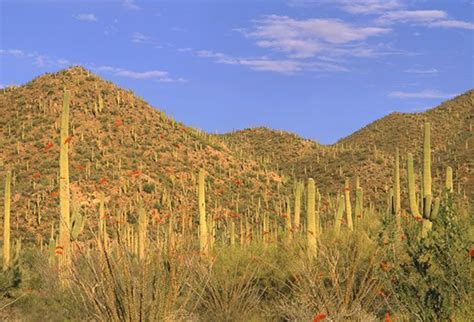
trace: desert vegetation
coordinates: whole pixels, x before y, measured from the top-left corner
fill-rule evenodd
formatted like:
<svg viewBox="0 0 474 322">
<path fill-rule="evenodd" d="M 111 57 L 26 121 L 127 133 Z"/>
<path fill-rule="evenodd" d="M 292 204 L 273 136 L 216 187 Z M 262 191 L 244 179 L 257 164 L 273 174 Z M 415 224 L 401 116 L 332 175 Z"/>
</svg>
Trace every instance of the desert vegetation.
<svg viewBox="0 0 474 322">
<path fill-rule="evenodd" d="M 474 319 L 472 300 L 472 215 L 468 145 L 473 133 L 440 139 L 438 128 L 455 129 L 438 121 L 423 120 L 422 127 L 409 132 L 417 138 L 412 143 L 407 137 L 377 146 L 370 128 L 352 135 L 363 138 L 364 149 L 343 143 L 327 147 L 286 134 L 259 129 L 253 131 L 274 137 L 277 144 L 301 146 L 292 150 L 273 147 L 264 139 L 268 149 L 249 151 L 250 146 L 257 146 L 263 135 L 249 136 L 252 130 L 221 136 L 210 135 L 184 126 L 147 106 L 124 91 L 102 83 L 95 76 L 79 67 L 18 89 L 6 89 L 2 95 L 2 108 L 14 99 L 25 111 L 9 110 L 9 119 L 2 120 L 2 143 L 6 148 L 1 160 L 3 191 L 3 270 L 0 276 L 0 316 L 3 320 L 196 321 L 469 321 Z M 32 135 L 35 127 L 46 128 L 40 141 Z M 26 90 L 42 92 L 40 100 L 25 96 Z M 148 122 L 146 129 L 136 125 L 138 115 Z M 63 91 L 50 84 L 72 85 Z M 378 177 L 372 173 L 382 168 Z M 335 179 L 326 185 L 332 174 Z M 466 107 L 472 113 L 472 103 Z"/>
</svg>

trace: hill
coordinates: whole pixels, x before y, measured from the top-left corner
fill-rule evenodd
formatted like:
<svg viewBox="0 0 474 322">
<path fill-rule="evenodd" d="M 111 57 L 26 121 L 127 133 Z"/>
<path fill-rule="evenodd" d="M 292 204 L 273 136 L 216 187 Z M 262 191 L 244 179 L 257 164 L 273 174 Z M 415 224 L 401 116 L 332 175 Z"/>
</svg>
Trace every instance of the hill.
<svg viewBox="0 0 474 322">
<path fill-rule="evenodd" d="M 64 88 L 71 90 L 70 143 L 70 174 L 73 207 L 79 207 L 88 218 L 88 227 L 97 226 L 97 211 L 100 192 L 106 194 L 106 216 L 114 216 L 116 211 L 125 213 L 131 221 L 136 220 L 136 208 L 142 197 L 145 209 L 158 216 L 188 222 L 196 219 L 194 215 L 197 211 L 197 172 L 203 167 L 208 173 L 207 203 L 210 215 L 224 217 L 230 215 L 239 207 L 241 214 L 253 209 L 259 198 L 266 201 L 262 207 L 274 210 L 280 199 L 276 188 L 285 179 L 276 172 L 263 170 L 255 161 L 239 156 L 220 141 L 211 136 L 178 123 L 133 94 L 102 79 L 81 67 L 73 67 L 54 74 L 45 74 L 22 86 L 3 90 L 0 96 L 0 144 L 3 148 L 0 163 L 2 179 L 5 168 L 13 171 L 13 201 L 12 206 L 14 235 L 40 238 L 48 236 L 53 222 L 57 225 L 58 203 L 59 139 L 59 121 Z M 0 203 L 3 204 L 3 183 L 0 189 Z"/>
<path fill-rule="evenodd" d="M 415 155 L 415 162 L 420 170 L 422 139 L 422 127 L 424 122 L 429 121 L 432 125 L 432 143 L 434 167 L 435 185 L 441 186 L 445 167 L 450 164 L 455 170 L 455 181 L 461 184 L 467 195 L 472 197 L 474 193 L 474 185 L 472 171 L 474 156 L 473 145 L 474 89 L 423 113 L 393 113 L 374 122 L 332 145 L 325 146 L 298 137 L 290 133 L 273 131 L 263 128 L 241 130 L 224 135 L 225 140 L 229 142 L 234 149 L 240 149 L 251 155 L 255 155 L 265 161 L 269 167 L 300 179 L 311 177 L 315 178 L 323 192 L 332 193 L 339 190 L 343 183 L 345 177 L 353 178 L 358 176 L 369 197 L 377 197 L 391 186 L 391 178 L 395 149 L 399 147 L 402 160 L 401 166 L 405 166 L 404 159 L 408 151 Z"/>
<path fill-rule="evenodd" d="M 12 206 L 14 234 L 31 240 L 45 238 L 54 224 L 57 229 L 59 153 L 59 121 L 64 88 L 71 90 L 71 107 L 70 170 L 73 207 L 86 215 L 88 227 L 96 227 L 99 198 L 102 192 L 106 197 L 106 213 L 109 219 L 118 213 L 125 214 L 130 222 L 136 221 L 137 206 L 142 203 L 158 225 L 167 217 L 171 227 L 186 227 L 175 222 L 188 223 L 197 220 L 196 176 L 201 167 L 208 172 L 207 201 L 209 214 L 224 221 L 237 214 L 258 220 L 259 213 L 284 214 L 285 198 L 292 195 L 295 179 L 301 180 L 313 177 L 322 193 L 333 195 L 341 191 L 345 178 L 359 178 L 367 199 L 384 202 L 387 190 L 391 185 L 394 147 L 399 146 L 403 160 L 407 151 L 415 153 L 418 170 L 422 143 L 421 128 L 424 121 L 432 122 L 435 187 L 442 186 L 445 165 L 454 167 L 455 179 L 471 198 L 474 190 L 472 171 L 473 150 L 472 133 L 473 101 L 474 91 L 470 91 L 427 112 L 411 114 L 392 113 L 332 145 L 325 146 L 290 133 L 263 128 L 248 129 L 222 135 L 210 135 L 177 122 L 132 93 L 116 86 L 81 67 L 74 67 L 52 74 L 45 74 L 22 86 L 4 89 L 0 95 L 0 145 L 4 148 L 0 157 L 1 176 L 6 169 L 13 170 L 13 202 Z M 3 183 L 0 189 L 0 201 L 3 205 Z"/>
</svg>

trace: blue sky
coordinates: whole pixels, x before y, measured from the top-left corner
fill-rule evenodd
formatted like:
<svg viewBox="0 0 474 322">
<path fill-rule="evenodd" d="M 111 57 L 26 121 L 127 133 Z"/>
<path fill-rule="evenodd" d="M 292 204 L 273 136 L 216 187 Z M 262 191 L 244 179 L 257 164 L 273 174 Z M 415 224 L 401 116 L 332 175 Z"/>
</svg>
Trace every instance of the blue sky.
<svg viewBox="0 0 474 322">
<path fill-rule="evenodd" d="M 256 126 L 264 126 L 291 131 L 323 143 L 331 143 L 374 120 L 394 111 L 407 112 L 422 111 L 474 87 L 473 47 L 474 39 L 474 0 L 260 0 L 169 1 L 111 0 L 83 1 L 0 0 L 0 86 L 24 83 L 45 72 L 56 71 L 71 65 L 82 65 L 123 87 L 132 89 L 135 93 L 180 121 L 207 131 L 220 132 Z"/>
</svg>

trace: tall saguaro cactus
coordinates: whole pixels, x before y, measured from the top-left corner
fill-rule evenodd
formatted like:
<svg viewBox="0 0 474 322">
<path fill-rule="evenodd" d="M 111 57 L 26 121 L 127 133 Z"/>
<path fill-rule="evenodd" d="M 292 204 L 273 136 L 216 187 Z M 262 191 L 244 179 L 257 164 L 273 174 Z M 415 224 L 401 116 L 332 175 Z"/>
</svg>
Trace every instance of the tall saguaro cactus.
<svg viewBox="0 0 474 322">
<path fill-rule="evenodd" d="M 335 218 L 334 229 L 335 235 L 338 236 L 340 232 L 340 228 L 342 223 L 344 210 L 345 208 L 345 202 L 343 197 L 339 195 L 338 194 L 336 201 L 337 206 L 337 210 L 335 214 Z"/>
<path fill-rule="evenodd" d="M 293 235 L 292 230 L 291 210 L 290 201 L 289 197 L 287 197 L 286 200 L 286 208 L 287 206 L 285 217 L 285 225 L 286 241 L 287 243 L 291 243 Z"/>
<path fill-rule="evenodd" d="M 345 180 L 344 194 L 345 202 L 345 208 L 347 225 L 350 230 L 353 231 L 353 229 L 352 210 L 350 198 L 350 189 L 349 180 L 347 177 Z"/>
<path fill-rule="evenodd" d="M 99 192 L 99 215 L 98 230 L 98 234 L 99 242 L 106 244 L 107 240 L 106 217 L 105 212 L 105 196 L 103 192 Z"/>
<path fill-rule="evenodd" d="M 401 204 L 400 189 L 401 191 L 400 184 L 400 171 L 399 154 L 399 150 L 397 146 L 395 153 L 395 163 L 393 180 L 394 200 L 394 210 L 396 221 L 397 230 L 400 230 L 401 228 L 400 218 L 401 214 Z"/>
<path fill-rule="evenodd" d="M 139 250 L 138 255 L 139 253 L 139 259 L 142 260 L 145 258 L 145 254 L 147 243 L 147 230 L 148 220 L 146 212 L 143 206 L 141 201 L 140 204 L 138 212 L 138 237 L 139 247 L 138 245 Z"/>
<path fill-rule="evenodd" d="M 307 233 L 308 253 L 309 257 L 313 258 L 316 257 L 317 251 L 317 239 L 316 206 L 315 202 L 316 200 L 316 193 L 315 182 L 311 177 L 308 181 L 307 192 Z"/>
<path fill-rule="evenodd" d="M 407 155 L 407 165 L 408 185 L 409 203 L 411 214 L 416 217 L 414 218 L 419 218 L 420 214 L 416 197 L 416 191 L 415 180 L 414 167 L 413 156 L 410 152 Z"/>
<path fill-rule="evenodd" d="M 298 182 L 296 186 L 295 196 L 294 213 L 294 227 L 296 231 L 298 231 L 300 226 L 301 203 L 301 199 L 303 187 L 303 183 L 302 182 Z"/>
<path fill-rule="evenodd" d="M 432 186 L 431 165 L 431 138 L 430 131 L 431 127 L 429 122 L 424 124 L 424 130 L 423 153 L 423 186 L 424 196 L 432 195 L 431 184 Z"/>
<path fill-rule="evenodd" d="M 200 248 L 200 252 L 203 256 L 207 256 L 209 251 L 209 240 L 207 223 L 206 214 L 205 189 L 205 173 L 204 169 L 200 169 L 199 173 L 198 182 L 198 195 L 199 217 L 199 234 Z"/>
<path fill-rule="evenodd" d="M 64 94 L 61 118 L 60 143 L 60 174 L 59 187 L 60 209 L 59 243 L 59 246 L 62 247 L 63 251 L 59 261 L 60 268 L 64 268 L 68 266 L 70 262 L 70 198 L 69 175 L 69 163 L 68 159 L 69 147 L 68 141 L 69 133 L 69 115 L 70 93 L 67 89 Z"/>
<path fill-rule="evenodd" d="M 446 176 L 445 187 L 448 193 L 454 192 L 453 191 L 453 171 L 451 167 L 449 165 L 446 169 Z"/>
<path fill-rule="evenodd" d="M 431 164 L 431 138 L 430 131 L 431 127 L 429 122 L 424 124 L 424 131 L 423 154 L 423 217 L 421 237 L 426 237 L 428 233 L 432 227 L 432 222 L 430 221 L 432 201 L 432 187 Z"/>
<path fill-rule="evenodd" d="M 10 267 L 11 263 L 11 255 L 10 232 L 10 223 L 11 201 L 11 172 L 7 171 L 6 175 L 5 184 L 4 212 L 4 231 L 3 240 L 4 238 L 3 247 L 3 269 L 6 270 Z"/>
</svg>

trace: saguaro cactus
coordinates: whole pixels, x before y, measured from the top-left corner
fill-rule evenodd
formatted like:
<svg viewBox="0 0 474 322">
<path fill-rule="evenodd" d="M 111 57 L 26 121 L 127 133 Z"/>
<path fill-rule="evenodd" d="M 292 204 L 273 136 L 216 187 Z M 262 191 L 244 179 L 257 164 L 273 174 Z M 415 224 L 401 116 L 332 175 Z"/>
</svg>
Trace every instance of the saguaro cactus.
<svg viewBox="0 0 474 322">
<path fill-rule="evenodd" d="M 424 196 L 432 195 L 431 184 L 432 186 L 431 165 L 431 152 L 430 129 L 430 123 L 424 123 L 424 132 L 423 155 L 423 186 Z"/>
<path fill-rule="evenodd" d="M 345 180 L 344 194 L 345 202 L 345 208 L 347 225 L 350 230 L 353 231 L 352 209 L 351 205 L 350 196 L 350 189 L 349 180 L 347 177 Z"/>
<path fill-rule="evenodd" d="M 307 233 L 308 253 L 309 257 L 314 258 L 317 254 L 317 239 L 316 206 L 315 202 L 316 198 L 316 193 L 315 182 L 311 177 L 308 181 L 307 192 Z"/>
<path fill-rule="evenodd" d="M 10 232 L 10 223 L 11 201 L 11 172 L 7 170 L 6 174 L 5 185 L 4 212 L 4 231 L 3 240 L 4 238 L 3 245 L 3 269 L 6 270 L 10 267 L 11 263 L 11 255 Z"/>
<path fill-rule="evenodd" d="M 294 225 L 295 231 L 298 231 L 300 226 L 301 203 L 301 199 L 303 187 L 303 183 L 302 182 L 298 182 L 296 186 L 295 196 L 294 213 Z"/>
<path fill-rule="evenodd" d="M 59 261 L 59 264 L 61 268 L 67 267 L 70 262 L 70 200 L 69 175 L 69 164 L 68 160 L 69 146 L 69 114 L 70 92 L 65 89 L 61 117 L 60 142 L 60 174 L 59 187 L 60 209 L 59 243 L 59 245 L 63 251 Z"/>
<path fill-rule="evenodd" d="M 290 243 L 292 240 L 293 235 L 292 230 L 291 210 L 290 201 L 289 197 L 287 197 L 286 200 L 286 206 L 285 223 L 285 227 L 286 239 L 287 243 Z"/>
<path fill-rule="evenodd" d="M 453 172 L 451 167 L 449 165 L 446 169 L 446 178 L 445 187 L 448 193 L 452 193 L 453 191 Z"/>
<path fill-rule="evenodd" d="M 431 217 L 432 213 L 432 190 L 431 161 L 431 149 L 430 128 L 430 123 L 424 123 L 424 132 L 423 155 L 423 216 L 421 236 L 422 238 L 426 237 L 428 233 L 432 227 Z"/>
<path fill-rule="evenodd" d="M 107 239 L 106 219 L 105 210 L 105 196 L 103 192 L 99 192 L 99 214 L 98 233 L 98 237 L 100 242 L 102 243 L 106 243 Z"/>
<path fill-rule="evenodd" d="M 359 223 L 359 221 L 362 219 L 363 215 L 363 189 L 359 186 L 360 187 L 356 187 L 356 197 L 355 206 L 354 217 L 354 221 L 356 224 L 356 230 Z"/>
<path fill-rule="evenodd" d="M 199 173 L 198 182 L 198 195 L 199 217 L 199 234 L 200 248 L 200 252 L 203 256 L 207 256 L 209 251 L 209 240 L 207 223 L 206 214 L 205 189 L 205 173 L 204 169 L 200 169 Z"/>
<path fill-rule="evenodd" d="M 81 211 L 79 203 L 75 202 L 72 206 L 71 227 L 71 236 L 73 240 L 76 240 L 82 232 L 85 225 L 86 218 L 85 217 L 81 212 Z"/>
<path fill-rule="evenodd" d="M 410 152 L 407 155 L 407 164 L 408 186 L 409 202 L 411 214 L 417 218 L 421 217 L 420 216 L 420 213 L 418 207 L 418 203 L 416 199 L 415 175 L 414 172 L 413 156 Z"/>
<path fill-rule="evenodd" d="M 400 173 L 399 154 L 399 150 L 397 146 L 395 153 L 395 163 L 393 179 L 394 201 L 394 213 L 396 218 L 396 222 L 397 230 L 401 230 L 400 220 L 401 212 L 400 181 Z"/>
<path fill-rule="evenodd" d="M 141 202 L 140 203 L 140 204 L 138 212 L 138 240 L 139 244 L 138 249 L 139 247 L 138 255 L 139 253 L 139 259 L 142 260 L 145 258 L 145 253 L 147 241 L 147 230 L 148 220 L 146 212 Z"/>
<path fill-rule="evenodd" d="M 336 236 L 338 236 L 340 231 L 340 228 L 342 223 L 344 210 L 345 208 L 345 202 L 343 197 L 339 195 L 337 197 L 337 210 L 335 216 L 334 231 Z"/>
</svg>

